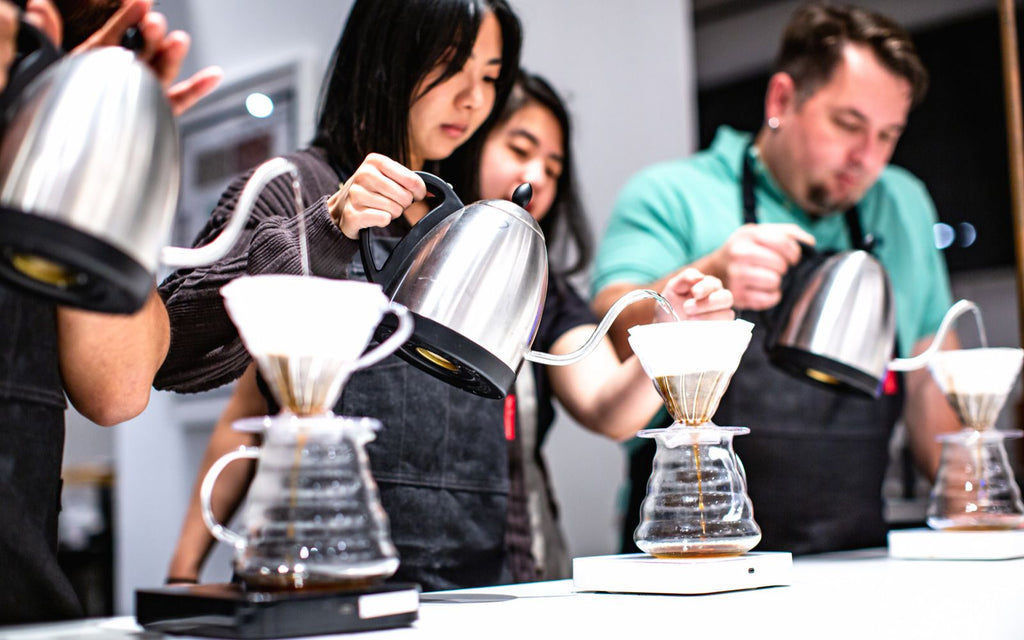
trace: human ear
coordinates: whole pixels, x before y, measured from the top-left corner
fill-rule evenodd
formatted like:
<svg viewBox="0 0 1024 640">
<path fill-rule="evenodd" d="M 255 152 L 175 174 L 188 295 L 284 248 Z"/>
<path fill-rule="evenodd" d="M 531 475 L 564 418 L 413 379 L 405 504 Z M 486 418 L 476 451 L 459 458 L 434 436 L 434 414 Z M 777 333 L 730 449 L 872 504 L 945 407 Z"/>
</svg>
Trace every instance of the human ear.
<svg viewBox="0 0 1024 640">
<path fill-rule="evenodd" d="M 796 106 L 796 90 L 794 81 L 788 73 L 778 72 L 771 76 L 765 96 L 765 123 L 774 118 L 780 121 Z"/>
</svg>

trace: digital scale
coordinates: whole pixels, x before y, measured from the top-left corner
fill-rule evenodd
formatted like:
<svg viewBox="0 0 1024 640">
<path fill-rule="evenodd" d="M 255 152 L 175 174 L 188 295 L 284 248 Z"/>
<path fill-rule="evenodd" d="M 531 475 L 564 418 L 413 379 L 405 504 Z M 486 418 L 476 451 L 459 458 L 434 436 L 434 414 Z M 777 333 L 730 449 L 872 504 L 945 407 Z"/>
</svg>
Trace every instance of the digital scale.
<svg viewBox="0 0 1024 640">
<path fill-rule="evenodd" d="M 576 590 L 626 593 L 698 595 L 785 585 L 791 584 L 792 554 L 787 552 L 749 552 L 739 556 L 702 558 L 658 558 L 645 554 L 627 554 L 573 558 L 573 582 Z"/>
<path fill-rule="evenodd" d="M 237 584 L 209 584 L 176 586 L 136 591 L 136 619 L 144 629 L 163 633 L 222 638 L 257 639 L 304 636 L 384 629 L 411 625 L 418 617 L 420 586 L 409 583 L 387 583 L 358 590 L 267 591 L 247 591 Z"/>
<path fill-rule="evenodd" d="M 1017 558 L 1024 558 L 1024 530 L 978 531 L 962 531 L 919 529 L 892 530 L 888 534 L 888 547 L 890 557 L 904 559 L 941 560 L 1001 560 Z"/>
</svg>

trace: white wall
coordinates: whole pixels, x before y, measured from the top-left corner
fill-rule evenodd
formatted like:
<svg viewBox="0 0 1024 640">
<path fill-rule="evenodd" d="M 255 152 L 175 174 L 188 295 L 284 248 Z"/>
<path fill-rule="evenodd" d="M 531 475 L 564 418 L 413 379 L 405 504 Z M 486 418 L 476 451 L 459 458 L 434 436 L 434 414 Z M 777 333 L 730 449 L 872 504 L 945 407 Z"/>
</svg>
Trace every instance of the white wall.
<svg viewBox="0 0 1024 640">
<path fill-rule="evenodd" d="M 689 0 L 643 0 L 643 11 L 616 0 L 513 0 L 525 26 L 524 62 L 531 70 L 544 74 L 565 94 L 576 119 L 576 148 L 581 190 L 596 233 L 603 229 L 614 197 L 629 175 L 644 165 L 692 150 L 696 139 Z M 196 399 L 156 393 L 149 408 L 137 421 L 114 428 L 117 471 L 117 607 L 124 614 L 132 611 L 134 589 L 161 584 L 178 531 L 208 426 L 212 423 L 224 398 Z M 300 126 L 300 140 L 308 140 L 319 82 L 351 2 L 304 0 L 298 12 L 295 3 L 265 0 L 193 0 L 161 4 L 172 26 L 186 28 L 194 37 L 186 73 L 213 63 L 224 67 L 228 84 L 264 69 L 298 59 L 304 67 L 300 111 L 308 115 Z M 624 465 L 620 448 L 564 421 L 556 428 L 548 451 L 573 550 L 578 555 L 612 552 L 617 546 L 614 500 Z M 227 575 L 227 552 L 222 548 L 205 577 Z M 96 430 L 73 425 L 75 435 Z"/>
</svg>

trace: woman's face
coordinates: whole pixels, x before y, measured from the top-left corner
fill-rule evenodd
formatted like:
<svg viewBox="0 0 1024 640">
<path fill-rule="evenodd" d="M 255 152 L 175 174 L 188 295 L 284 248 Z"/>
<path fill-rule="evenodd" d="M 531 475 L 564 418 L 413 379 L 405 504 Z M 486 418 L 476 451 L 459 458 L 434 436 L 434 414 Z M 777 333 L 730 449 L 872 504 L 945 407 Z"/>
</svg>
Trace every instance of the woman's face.
<svg viewBox="0 0 1024 640">
<path fill-rule="evenodd" d="M 447 65 L 444 60 L 438 63 L 416 87 L 414 100 L 409 112 L 410 168 L 421 169 L 425 161 L 444 159 L 470 138 L 486 119 L 494 106 L 496 91 L 495 83 L 501 71 L 502 37 L 500 23 L 492 12 L 488 12 L 482 22 L 471 54 L 460 71 L 422 95 L 422 88 L 428 87 L 442 75 Z"/>
<path fill-rule="evenodd" d="M 533 188 L 533 197 L 527 209 L 538 222 L 548 213 L 557 193 L 557 184 L 563 170 L 565 155 L 562 129 L 554 114 L 545 107 L 534 101 L 529 101 L 489 135 L 483 149 L 480 171 L 481 196 L 486 199 L 496 198 L 509 199 L 516 187 L 525 182 L 529 182 Z"/>
</svg>

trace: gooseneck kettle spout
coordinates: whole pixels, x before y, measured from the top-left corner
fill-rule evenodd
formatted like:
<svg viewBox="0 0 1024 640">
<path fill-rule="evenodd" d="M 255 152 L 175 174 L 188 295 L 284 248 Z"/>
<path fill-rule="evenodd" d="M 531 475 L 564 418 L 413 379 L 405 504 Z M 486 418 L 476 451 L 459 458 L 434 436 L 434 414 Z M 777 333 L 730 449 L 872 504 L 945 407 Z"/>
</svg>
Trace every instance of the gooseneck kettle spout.
<svg viewBox="0 0 1024 640">
<path fill-rule="evenodd" d="M 530 350 L 524 354 L 524 359 L 528 361 L 546 365 L 566 366 L 576 363 L 588 356 L 600 343 L 619 314 L 628 306 L 642 300 L 653 299 L 664 305 L 670 305 L 662 296 L 653 290 L 645 289 L 638 289 L 625 294 L 617 300 L 607 312 L 586 342 L 576 350 L 568 354 L 558 355 Z"/>
<path fill-rule="evenodd" d="M 940 350 L 947 334 L 953 322 L 969 310 L 974 312 L 980 335 L 982 346 L 987 346 L 987 337 L 981 320 L 980 311 L 975 303 L 968 300 L 960 300 L 949 308 L 943 318 L 929 347 L 919 355 L 908 358 L 897 358 L 890 361 L 887 368 L 892 371 L 904 372 L 923 368 L 927 365 L 935 353 Z"/>
</svg>

